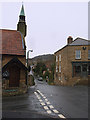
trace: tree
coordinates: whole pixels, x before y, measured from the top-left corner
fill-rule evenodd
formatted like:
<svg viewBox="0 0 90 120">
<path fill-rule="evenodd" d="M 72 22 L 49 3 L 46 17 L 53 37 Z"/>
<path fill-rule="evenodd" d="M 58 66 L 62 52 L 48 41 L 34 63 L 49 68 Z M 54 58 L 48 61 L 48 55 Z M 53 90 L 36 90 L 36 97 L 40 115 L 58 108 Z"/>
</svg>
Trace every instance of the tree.
<svg viewBox="0 0 90 120">
<path fill-rule="evenodd" d="M 43 76 L 43 71 L 46 71 L 47 70 L 46 65 L 42 62 L 38 62 L 34 70 L 36 76 L 39 75 L 39 76 Z"/>
<path fill-rule="evenodd" d="M 49 78 L 49 74 L 50 74 L 48 70 L 47 69 L 43 77 L 45 80 L 47 75 Z"/>
</svg>

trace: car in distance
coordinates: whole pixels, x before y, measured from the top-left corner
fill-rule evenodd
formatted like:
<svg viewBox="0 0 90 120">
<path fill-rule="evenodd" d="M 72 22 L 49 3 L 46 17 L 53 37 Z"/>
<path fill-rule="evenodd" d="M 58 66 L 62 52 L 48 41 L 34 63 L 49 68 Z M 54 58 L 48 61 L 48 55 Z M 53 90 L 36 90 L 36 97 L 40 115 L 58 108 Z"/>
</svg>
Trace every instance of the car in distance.
<svg viewBox="0 0 90 120">
<path fill-rule="evenodd" d="M 38 78 L 39 81 L 43 81 L 43 78 L 41 77 Z"/>
</svg>

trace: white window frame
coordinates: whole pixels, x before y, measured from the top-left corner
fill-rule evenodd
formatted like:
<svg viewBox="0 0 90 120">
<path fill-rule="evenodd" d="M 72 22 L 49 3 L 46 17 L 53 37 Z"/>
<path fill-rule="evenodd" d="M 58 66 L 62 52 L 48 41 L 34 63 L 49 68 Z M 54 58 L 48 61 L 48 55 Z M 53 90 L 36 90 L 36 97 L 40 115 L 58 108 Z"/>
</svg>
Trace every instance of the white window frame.
<svg viewBox="0 0 90 120">
<path fill-rule="evenodd" d="M 75 53 L 75 59 L 81 59 L 81 50 L 76 50 Z"/>
<path fill-rule="evenodd" d="M 59 63 L 59 71 L 61 74 L 61 63 Z"/>
<path fill-rule="evenodd" d="M 88 50 L 88 59 L 90 59 L 90 50 Z"/>
<path fill-rule="evenodd" d="M 58 62 L 58 56 L 56 56 L 56 62 Z"/>
<path fill-rule="evenodd" d="M 59 61 L 61 61 L 61 54 L 59 54 Z"/>
</svg>

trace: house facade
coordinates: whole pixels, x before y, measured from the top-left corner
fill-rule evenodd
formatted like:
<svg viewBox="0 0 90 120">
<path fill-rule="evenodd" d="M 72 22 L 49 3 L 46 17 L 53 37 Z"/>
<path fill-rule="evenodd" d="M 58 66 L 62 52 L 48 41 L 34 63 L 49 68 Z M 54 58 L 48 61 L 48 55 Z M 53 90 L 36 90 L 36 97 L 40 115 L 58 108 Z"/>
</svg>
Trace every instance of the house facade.
<svg viewBox="0 0 90 120">
<path fill-rule="evenodd" d="M 55 72 L 54 79 L 55 84 L 60 85 L 70 85 L 72 86 L 77 84 L 88 85 L 88 81 L 90 77 L 90 41 L 88 40 L 87 40 L 80 38 L 76 38 L 74 41 L 73 39 L 70 35 L 69 38 L 67 40 L 67 45 L 62 48 L 54 53 L 56 58 L 56 68 Z"/>
<path fill-rule="evenodd" d="M 0 33 L 2 33 L 2 89 L 3 87 L 2 92 L 2 94 L 7 96 L 8 95 L 12 95 L 21 94 L 27 92 L 27 75 L 26 58 L 26 47 L 25 43 L 26 29 L 26 24 L 25 19 L 24 8 L 22 4 L 21 13 L 20 11 L 19 21 L 17 26 L 17 30 L 10 30 L 2 29 L 1 28 Z"/>
</svg>

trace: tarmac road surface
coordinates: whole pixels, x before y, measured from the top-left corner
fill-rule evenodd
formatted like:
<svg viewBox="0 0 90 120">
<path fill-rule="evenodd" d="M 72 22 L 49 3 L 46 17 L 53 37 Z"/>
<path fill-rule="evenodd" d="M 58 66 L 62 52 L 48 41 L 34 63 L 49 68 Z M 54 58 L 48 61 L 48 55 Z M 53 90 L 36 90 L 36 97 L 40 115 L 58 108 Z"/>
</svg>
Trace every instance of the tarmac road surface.
<svg viewBox="0 0 90 120">
<path fill-rule="evenodd" d="M 72 87 L 49 85 L 44 81 L 41 81 L 35 80 L 35 86 L 33 86 L 28 89 L 28 93 L 24 94 L 24 95 L 9 97 L 3 97 L 2 104 L 2 117 L 5 118 L 67 118 L 65 119 L 72 118 L 88 118 L 88 87 L 84 86 L 76 86 Z"/>
</svg>

